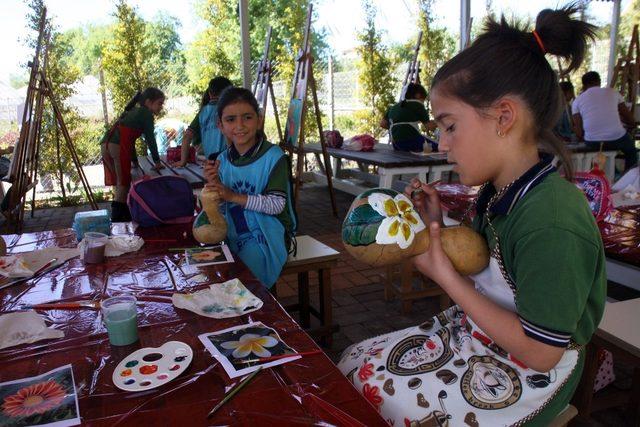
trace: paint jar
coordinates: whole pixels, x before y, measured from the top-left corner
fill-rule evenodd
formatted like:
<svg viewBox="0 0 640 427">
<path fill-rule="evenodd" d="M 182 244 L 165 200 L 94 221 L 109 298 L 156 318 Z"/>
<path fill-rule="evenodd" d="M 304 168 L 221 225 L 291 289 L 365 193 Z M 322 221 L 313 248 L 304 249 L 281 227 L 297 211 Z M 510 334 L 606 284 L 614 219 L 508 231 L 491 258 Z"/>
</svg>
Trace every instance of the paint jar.
<svg viewBox="0 0 640 427">
<path fill-rule="evenodd" d="M 110 343 L 115 346 L 122 346 L 132 344 L 138 340 L 136 298 L 132 295 L 122 295 L 114 297 L 101 301 L 101 309 L 103 318 L 108 334 Z"/>
<path fill-rule="evenodd" d="M 85 232 L 83 238 L 84 242 L 85 241 L 83 253 L 83 259 L 85 264 L 98 264 L 104 261 L 105 248 L 108 240 L 108 236 L 102 233 L 94 232 Z"/>
</svg>

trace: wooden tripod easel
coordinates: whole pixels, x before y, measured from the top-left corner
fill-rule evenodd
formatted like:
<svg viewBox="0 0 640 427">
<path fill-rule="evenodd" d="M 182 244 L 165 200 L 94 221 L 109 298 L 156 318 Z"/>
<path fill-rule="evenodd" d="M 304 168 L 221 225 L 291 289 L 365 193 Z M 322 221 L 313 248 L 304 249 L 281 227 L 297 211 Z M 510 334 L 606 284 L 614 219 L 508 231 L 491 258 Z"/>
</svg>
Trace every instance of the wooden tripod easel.
<svg viewBox="0 0 640 427">
<path fill-rule="evenodd" d="M 287 151 L 292 159 L 294 152 L 297 156 L 296 171 L 294 178 L 294 197 L 297 204 L 299 189 L 302 185 L 302 181 L 305 151 L 304 147 L 305 137 L 304 129 L 307 106 L 307 89 L 310 88 L 314 107 L 323 159 L 322 163 L 316 153 L 316 157 L 326 176 L 333 214 L 337 217 L 337 209 L 333 187 L 331 165 L 323 133 L 315 79 L 313 73 L 313 58 L 310 45 L 310 30 L 313 4 L 309 3 L 304 34 L 303 44 L 297 58 L 292 85 L 292 93 L 287 118 L 284 137 L 281 141 L 281 147 Z"/>
<path fill-rule="evenodd" d="M 631 104 L 631 114 L 635 118 L 636 99 L 638 92 L 638 88 L 640 84 L 640 46 L 638 25 L 636 24 L 633 28 L 631 39 L 625 56 L 619 59 L 615 68 L 612 79 L 609 85 L 611 88 L 616 87 L 619 78 L 620 80 L 620 91 L 625 100 Z"/>
<path fill-rule="evenodd" d="M 417 40 L 416 44 L 414 48 L 412 60 L 410 61 L 404 78 L 399 100 L 400 101 L 404 100 L 406 94 L 407 88 L 410 83 L 415 83 L 420 84 L 420 79 L 419 75 L 420 71 L 420 64 L 418 58 L 422 37 L 422 31 L 420 31 Z"/>
<path fill-rule="evenodd" d="M 22 231 L 27 194 L 29 190 L 33 190 L 32 205 L 32 216 L 35 209 L 35 189 L 37 182 L 38 163 L 40 144 L 39 145 L 45 97 L 47 97 L 52 107 L 58 127 L 64 138 L 92 209 L 98 208 L 65 124 L 50 81 L 46 75 L 48 39 L 44 44 L 46 29 L 46 8 L 43 8 L 38 28 L 39 32 L 34 59 L 30 64 L 30 77 L 27 90 L 20 134 L 7 178 L 12 184 L 9 206 L 8 226 L 18 233 Z M 43 59 L 41 67 L 40 59 L 41 55 Z"/>
<path fill-rule="evenodd" d="M 253 87 L 253 92 L 261 109 L 262 114 L 266 117 L 266 110 L 269 98 L 271 99 L 278 135 L 278 140 L 282 141 L 283 137 L 278 112 L 277 106 L 272 83 L 272 75 L 273 69 L 271 61 L 269 59 L 270 43 L 272 28 L 269 27 L 266 35 L 265 44 L 263 55 L 257 66 L 256 78 Z"/>
</svg>

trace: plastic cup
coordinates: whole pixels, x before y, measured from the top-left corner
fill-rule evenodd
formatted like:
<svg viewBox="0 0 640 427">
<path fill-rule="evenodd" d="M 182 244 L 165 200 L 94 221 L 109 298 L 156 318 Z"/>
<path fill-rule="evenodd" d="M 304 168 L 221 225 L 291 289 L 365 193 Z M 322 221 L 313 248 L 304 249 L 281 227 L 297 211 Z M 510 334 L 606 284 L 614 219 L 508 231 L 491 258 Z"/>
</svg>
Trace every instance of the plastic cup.
<svg viewBox="0 0 640 427">
<path fill-rule="evenodd" d="M 84 248 L 83 259 L 85 264 L 98 264 L 104 261 L 105 248 L 108 240 L 108 236 L 102 233 L 94 232 L 85 232 L 83 238 L 86 242 Z"/>
<path fill-rule="evenodd" d="M 108 334 L 110 343 L 115 346 L 122 346 L 132 344 L 138 340 L 136 298 L 132 295 L 121 295 L 115 297 L 109 298 L 101 302 L 101 309 L 103 318 Z"/>
</svg>

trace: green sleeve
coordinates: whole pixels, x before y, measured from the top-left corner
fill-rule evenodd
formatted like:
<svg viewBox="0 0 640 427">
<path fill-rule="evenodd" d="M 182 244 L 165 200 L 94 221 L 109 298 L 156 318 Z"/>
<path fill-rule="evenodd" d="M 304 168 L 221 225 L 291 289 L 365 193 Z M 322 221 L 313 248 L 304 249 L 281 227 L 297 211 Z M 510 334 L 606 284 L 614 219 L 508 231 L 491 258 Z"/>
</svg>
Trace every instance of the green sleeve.
<svg viewBox="0 0 640 427">
<path fill-rule="evenodd" d="M 151 152 L 152 159 L 156 162 L 158 162 L 160 158 L 158 152 L 157 144 L 155 137 L 155 130 L 153 113 L 145 108 L 142 110 L 145 110 L 142 117 L 143 121 L 143 132 L 146 144 Z"/>
<path fill-rule="evenodd" d="M 419 119 L 421 122 L 425 122 L 425 123 L 429 121 L 429 115 L 427 110 L 424 104 L 420 104 L 417 112 L 418 112 Z"/>
<path fill-rule="evenodd" d="M 589 339 L 597 325 L 604 301 L 594 297 L 593 290 L 601 285 L 600 272 L 603 255 L 597 244 L 566 229 L 552 226 L 532 231 L 517 239 L 513 251 L 514 262 L 512 271 L 516 285 L 516 305 L 525 333 L 532 338 L 550 345 L 565 347 L 571 337 L 577 342 Z"/>
</svg>

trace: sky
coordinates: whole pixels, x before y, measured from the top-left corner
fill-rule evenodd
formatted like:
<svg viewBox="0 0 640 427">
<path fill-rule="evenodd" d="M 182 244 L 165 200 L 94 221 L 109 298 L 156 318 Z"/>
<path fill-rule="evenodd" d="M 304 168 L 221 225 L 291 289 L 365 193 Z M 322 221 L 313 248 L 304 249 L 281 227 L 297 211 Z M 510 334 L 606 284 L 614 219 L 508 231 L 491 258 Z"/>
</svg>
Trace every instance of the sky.
<svg viewBox="0 0 640 427">
<path fill-rule="evenodd" d="M 2 55 L 0 62 L 0 81 L 8 82 L 10 74 L 23 74 L 21 67 L 34 53 L 22 44 L 26 34 L 26 20 L 27 8 L 22 0 L 0 0 L 0 44 Z M 313 27 L 325 27 L 328 32 L 328 42 L 337 55 L 356 46 L 356 33 L 363 25 L 364 18 L 360 0 L 320 0 L 317 7 L 318 18 Z M 106 24 L 112 21 L 112 14 L 115 8 L 113 0 L 45 0 L 50 15 L 62 31 L 88 24 Z M 376 25 L 385 32 L 385 40 L 391 42 L 404 42 L 414 36 L 417 31 L 416 24 L 417 8 L 415 0 L 373 0 L 378 11 Z M 195 0 L 128 0 L 130 5 L 137 7 L 144 19 L 152 19 L 160 10 L 179 19 L 182 24 L 180 34 L 183 44 L 188 44 L 202 26 L 193 10 Z M 528 1 L 516 0 L 492 0 L 492 7 L 495 12 L 503 12 L 508 15 L 512 12 L 520 16 L 530 16 L 532 20 L 539 11 L 545 8 L 553 8 L 566 2 L 543 0 Z M 460 1 L 455 0 L 436 0 L 434 8 L 438 25 L 447 27 L 456 35 L 459 30 Z M 587 15 L 593 16 L 596 24 L 604 24 L 611 20 L 612 4 L 607 2 L 590 2 Z M 481 20 L 485 13 L 486 0 L 471 0 L 471 14 L 476 22 Z M 629 5 L 630 0 L 622 0 L 622 11 Z"/>
</svg>

